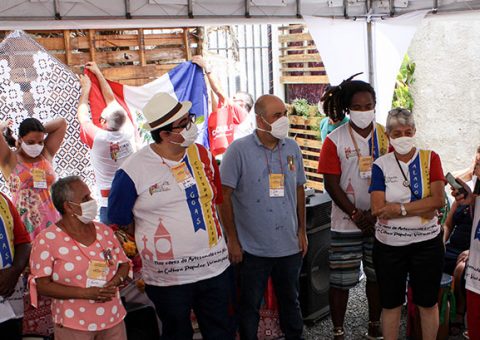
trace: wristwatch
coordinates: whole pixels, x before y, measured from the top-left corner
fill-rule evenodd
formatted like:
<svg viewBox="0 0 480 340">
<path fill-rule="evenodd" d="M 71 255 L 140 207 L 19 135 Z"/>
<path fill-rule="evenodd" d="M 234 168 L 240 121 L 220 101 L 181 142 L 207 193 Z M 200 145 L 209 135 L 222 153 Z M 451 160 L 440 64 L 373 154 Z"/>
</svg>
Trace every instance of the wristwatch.
<svg viewBox="0 0 480 340">
<path fill-rule="evenodd" d="M 407 216 L 407 211 L 403 203 L 400 203 L 400 207 L 401 215 L 403 216 Z"/>
</svg>

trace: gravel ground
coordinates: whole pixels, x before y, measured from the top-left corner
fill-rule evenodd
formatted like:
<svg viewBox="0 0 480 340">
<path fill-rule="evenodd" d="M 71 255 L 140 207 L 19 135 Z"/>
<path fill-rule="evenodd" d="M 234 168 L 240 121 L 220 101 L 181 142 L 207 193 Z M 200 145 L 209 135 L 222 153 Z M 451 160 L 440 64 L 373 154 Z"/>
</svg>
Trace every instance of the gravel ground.
<svg viewBox="0 0 480 340">
<path fill-rule="evenodd" d="M 363 335 L 367 332 L 368 312 L 367 302 L 365 292 L 365 279 L 358 286 L 351 290 L 349 300 L 345 321 L 345 340 L 359 340 L 363 339 Z M 319 321 L 312 326 L 305 326 L 305 339 L 310 340 L 315 340 L 332 339 L 332 325 L 330 316 Z M 400 331 L 400 335 L 399 339 L 406 339 L 406 309 L 403 307 Z M 465 340 L 462 336 L 451 337 L 448 340 Z"/>
</svg>

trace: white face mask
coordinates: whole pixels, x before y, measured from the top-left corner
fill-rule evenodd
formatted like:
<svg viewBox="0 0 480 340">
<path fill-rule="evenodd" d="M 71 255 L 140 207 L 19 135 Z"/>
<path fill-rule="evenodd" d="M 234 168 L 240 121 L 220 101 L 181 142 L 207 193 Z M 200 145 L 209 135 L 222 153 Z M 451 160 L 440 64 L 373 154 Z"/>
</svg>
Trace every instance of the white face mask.
<svg viewBox="0 0 480 340">
<path fill-rule="evenodd" d="M 257 128 L 262 131 L 268 132 L 274 137 L 278 139 L 283 139 L 287 137 L 288 136 L 289 126 L 289 121 L 287 117 L 286 116 L 282 116 L 282 117 L 278 119 L 270 125 L 262 116 L 261 118 L 271 127 L 271 131 L 268 131 L 263 129 Z"/>
<path fill-rule="evenodd" d="M 414 138 L 412 137 L 399 137 L 394 139 L 390 137 L 390 143 L 397 153 L 401 155 L 404 155 L 411 151 L 414 146 Z"/>
<path fill-rule="evenodd" d="M 81 222 L 86 224 L 91 222 L 96 218 L 98 211 L 98 206 L 96 200 L 92 199 L 92 200 L 85 202 L 80 203 L 80 204 L 74 202 L 70 202 L 72 203 L 80 206 L 82 213 L 81 215 L 75 214 L 75 215 Z"/>
<path fill-rule="evenodd" d="M 29 145 L 22 141 L 21 143 L 21 147 L 22 149 L 29 157 L 34 158 L 35 158 L 40 155 L 44 148 L 44 145 L 36 144 Z"/>
<path fill-rule="evenodd" d="M 365 111 L 360 111 L 350 110 L 349 115 L 350 115 L 350 119 L 355 125 L 361 129 L 363 129 L 369 126 L 375 118 L 375 110 Z"/>
<path fill-rule="evenodd" d="M 198 128 L 196 124 L 192 123 L 189 129 L 183 129 L 180 133 L 174 132 L 171 133 L 176 133 L 181 135 L 184 138 L 184 142 L 180 143 L 172 142 L 170 143 L 177 144 L 183 147 L 187 147 L 194 143 L 198 136 Z"/>
</svg>

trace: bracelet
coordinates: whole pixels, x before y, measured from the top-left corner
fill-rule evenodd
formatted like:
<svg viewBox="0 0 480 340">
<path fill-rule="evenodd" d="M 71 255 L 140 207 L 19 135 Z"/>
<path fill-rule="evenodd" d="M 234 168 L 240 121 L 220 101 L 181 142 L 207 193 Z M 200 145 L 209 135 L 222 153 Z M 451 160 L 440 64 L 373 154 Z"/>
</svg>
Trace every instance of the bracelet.
<svg viewBox="0 0 480 340">
<path fill-rule="evenodd" d="M 350 217 L 353 221 L 354 214 L 355 216 L 358 212 L 359 211 L 355 208 L 354 208 L 351 213 L 350 216 Z"/>
<path fill-rule="evenodd" d="M 124 278 L 123 276 L 119 276 L 120 280 L 120 283 L 123 283 L 125 279 Z"/>
</svg>

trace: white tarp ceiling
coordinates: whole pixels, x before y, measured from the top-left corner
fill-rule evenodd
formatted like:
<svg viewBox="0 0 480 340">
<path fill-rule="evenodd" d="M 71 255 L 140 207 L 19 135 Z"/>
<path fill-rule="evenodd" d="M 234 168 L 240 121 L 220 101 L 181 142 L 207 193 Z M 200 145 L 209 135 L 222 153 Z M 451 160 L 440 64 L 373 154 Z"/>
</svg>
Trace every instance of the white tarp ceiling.
<svg viewBox="0 0 480 340">
<path fill-rule="evenodd" d="M 150 19 L 143 23 L 151 27 L 182 26 L 194 26 L 206 24 L 222 24 L 234 21 L 238 23 L 257 23 L 261 21 L 270 23 L 295 19 L 299 15 L 330 17 L 342 17 L 346 13 L 349 17 L 362 16 L 388 16 L 391 12 L 397 15 L 417 10 L 430 10 L 436 7 L 441 12 L 480 9 L 480 0 L 216 0 L 75 0 L 0 0 L 0 29 L 44 29 L 81 28 L 85 27 L 94 28 L 110 27 L 115 19 L 116 27 L 141 26 L 141 19 Z M 246 13 L 250 15 L 250 19 L 245 19 Z"/>
</svg>

